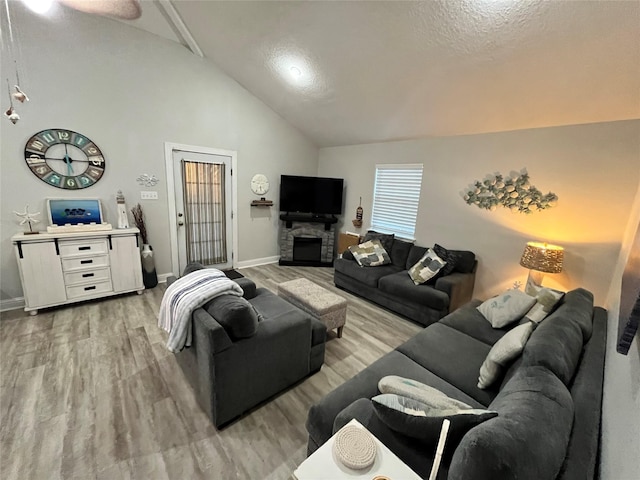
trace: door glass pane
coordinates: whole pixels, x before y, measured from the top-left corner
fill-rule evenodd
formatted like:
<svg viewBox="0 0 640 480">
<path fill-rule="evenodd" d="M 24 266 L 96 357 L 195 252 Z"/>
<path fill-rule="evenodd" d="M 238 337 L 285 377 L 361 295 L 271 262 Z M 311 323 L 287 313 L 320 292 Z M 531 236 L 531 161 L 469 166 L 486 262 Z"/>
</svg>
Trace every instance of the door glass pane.
<svg viewBox="0 0 640 480">
<path fill-rule="evenodd" d="M 187 262 L 199 262 L 205 265 L 213 265 L 227 263 L 225 200 L 225 165 L 182 160 L 186 236 Z"/>
</svg>

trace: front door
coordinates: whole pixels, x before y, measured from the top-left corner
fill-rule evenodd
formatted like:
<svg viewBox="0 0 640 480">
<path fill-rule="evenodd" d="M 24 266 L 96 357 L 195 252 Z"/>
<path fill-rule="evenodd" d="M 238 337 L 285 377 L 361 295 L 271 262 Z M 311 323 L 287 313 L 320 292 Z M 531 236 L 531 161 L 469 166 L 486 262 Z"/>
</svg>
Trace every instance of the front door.
<svg viewBox="0 0 640 480">
<path fill-rule="evenodd" d="M 176 217 L 175 221 L 177 232 L 179 273 L 183 271 L 186 265 L 191 262 L 199 262 L 206 266 L 222 269 L 232 268 L 232 249 L 231 168 L 232 162 L 230 156 L 177 150 L 173 150 L 172 157 L 175 194 Z"/>
</svg>

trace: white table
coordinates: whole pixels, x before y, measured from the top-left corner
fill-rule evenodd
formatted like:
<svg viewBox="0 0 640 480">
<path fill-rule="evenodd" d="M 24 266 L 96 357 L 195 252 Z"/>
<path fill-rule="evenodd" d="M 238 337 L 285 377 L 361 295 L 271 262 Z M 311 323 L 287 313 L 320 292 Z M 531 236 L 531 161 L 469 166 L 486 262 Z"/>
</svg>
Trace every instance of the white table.
<svg viewBox="0 0 640 480">
<path fill-rule="evenodd" d="M 407 466 L 374 436 L 374 440 L 377 447 L 377 453 L 375 461 L 371 467 L 361 470 L 353 470 L 345 466 L 337 459 L 333 453 L 334 436 L 330 439 L 302 463 L 293 473 L 293 478 L 299 480 L 327 480 L 360 479 L 372 480 L 376 475 L 383 475 L 394 480 L 421 480 L 421 477 Z M 353 419 L 348 425 L 353 425 L 364 428 L 357 420 Z"/>
</svg>

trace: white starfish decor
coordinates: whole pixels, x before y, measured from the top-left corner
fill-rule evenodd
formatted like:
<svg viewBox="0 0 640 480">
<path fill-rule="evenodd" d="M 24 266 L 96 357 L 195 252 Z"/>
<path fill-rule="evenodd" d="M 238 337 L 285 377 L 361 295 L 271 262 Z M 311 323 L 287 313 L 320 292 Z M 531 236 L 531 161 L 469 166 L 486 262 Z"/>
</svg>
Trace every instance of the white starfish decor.
<svg viewBox="0 0 640 480">
<path fill-rule="evenodd" d="M 34 217 L 40 215 L 40 212 L 33 213 L 29 212 L 29 205 L 27 204 L 24 209 L 24 212 L 20 213 L 21 212 L 14 211 L 14 213 L 17 217 L 22 218 L 19 225 L 29 224 L 29 228 L 30 232 L 33 232 L 32 223 L 39 223 L 39 220 Z"/>
</svg>

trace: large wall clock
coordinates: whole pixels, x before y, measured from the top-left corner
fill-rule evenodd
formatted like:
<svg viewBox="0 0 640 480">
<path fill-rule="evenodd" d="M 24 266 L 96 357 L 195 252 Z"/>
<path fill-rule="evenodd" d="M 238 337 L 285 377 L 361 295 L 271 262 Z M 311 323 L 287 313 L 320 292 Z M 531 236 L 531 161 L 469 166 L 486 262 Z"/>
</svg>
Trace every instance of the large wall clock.
<svg viewBox="0 0 640 480">
<path fill-rule="evenodd" d="M 53 128 L 41 131 L 32 136 L 26 143 L 24 154 L 26 163 L 34 174 L 43 181 L 57 188 L 70 189 L 80 189 L 89 187 L 99 181 L 104 174 L 105 166 L 104 156 L 96 144 L 86 136 L 70 130 Z"/>
</svg>

